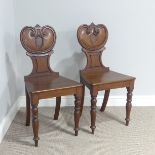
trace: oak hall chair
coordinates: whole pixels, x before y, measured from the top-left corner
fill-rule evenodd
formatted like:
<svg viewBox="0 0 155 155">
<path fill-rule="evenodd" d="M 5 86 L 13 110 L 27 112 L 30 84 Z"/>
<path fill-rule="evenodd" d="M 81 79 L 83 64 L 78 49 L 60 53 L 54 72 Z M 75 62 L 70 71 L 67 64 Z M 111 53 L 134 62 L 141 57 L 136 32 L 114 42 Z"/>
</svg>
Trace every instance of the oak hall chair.
<svg viewBox="0 0 155 155">
<path fill-rule="evenodd" d="M 61 100 L 61 96 L 72 95 L 76 96 L 75 97 L 75 109 L 74 113 L 75 129 L 75 136 L 79 135 L 78 134 L 78 133 L 80 114 L 82 91 L 82 84 L 79 83 L 71 80 L 64 77 L 60 76 L 58 72 L 55 72 L 51 69 L 49 60 L 51 55 L 53 51 L 52 51 L 56 41 L 56 34 L 53 28 L 49 26 L 45 26 L 41 27 L 38 25 L 34 26 L 36 27 L 25 27 L 21 30 L 20 37 L 21 43 L 23 47 L 27 52 L 26 54 L 31 58 L 33 65 L 33 69 L 30 75 L 24 77 L 25 82 L 26 104 L 26 126 L 30 126 L 30 108 L 31 106 L 32 116 L 32 122 L 34 137 L 35 146 L 38 146 L 38 142 L 39 138 L 38 133 L 39 127 L 38 112 L 38 108 L 39 100 L 54 97 L 56 97 L 56 105 L 54 117 L 54 120 L 57 120 L 59 115 L 60 106 Z"/>
<path fill-rule="evenodd" d="M 112 71 L 107 67 L 106 67 L 102 64 L 102 60 L 101 57 L 102 53 L 105 49 L 104 44 L 105 46 L 108 36 L 108 31 L 105 25 L 101 24 L 97 25 L 93 24 L 87 25 L 80 25 L 77 31 L 77 36 L 79 44 L 82 46 L 82 50 L 85 54 L 87 58 L 87 63 L 86 67 L 82 70 L 80 72 L 80 82 L 89 88 L 91 96 L 91 124 L 90 128 L 91 128 L 93 134 L 96 127 L 95 125 L 96 117 L 96 104 L 97 100 L 96 99 L 98 92 L 98 91 L 105 90 L 105 92 L 103 102 L 100 111 L 104 111 L 106 107 L 110 91 L 110 89 L 121 88 L 126 87 L 127 89 L 127 93 L 126 114 L 126 125 L 129 125 L 131 107 L 132 93 L 132 92 L 134 88 L 134 84 L 135 78 L 133 77 L 122 74 Z M 84 94 L 82 100 L 82 106 L 84 102 Z"/>
</svg>

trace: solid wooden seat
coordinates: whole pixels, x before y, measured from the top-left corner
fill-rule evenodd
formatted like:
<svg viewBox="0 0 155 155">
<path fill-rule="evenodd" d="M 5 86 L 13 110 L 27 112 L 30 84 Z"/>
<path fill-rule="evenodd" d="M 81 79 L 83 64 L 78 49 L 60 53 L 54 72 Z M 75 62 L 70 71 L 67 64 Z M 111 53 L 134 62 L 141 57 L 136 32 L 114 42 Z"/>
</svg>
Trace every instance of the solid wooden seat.
<svg viewBox="0 0 155 155">
<path fill-rule="evenodd" d="M 49 60 L 52 53 L 52 50 L 55 44 L 56 40 L 56 34 L 53 28 L 49 26 L 45 26 L 41 27 L 38 25 L 34 26 L 36 27 L 24 27 L 21 32 L 20 35 L 21 42 L 23 47 L 25 48 L 27 52 L 26 54 L 31 58 L 33 65 L 33 69 L 30 75 L 24 77 L 25 82 L 26 104 L 26 125 L 29 126 L 30 124 L 30 106 L 31 104 L 32 114 L 32 123 L 34 136 L 35 146 L 38 146 L 38 142 L 39 138 L 38 133 L 39 127 L 38 112 L 38 108 L 39 100 L 54 97 L 56 97 L 56 105 L 54 117 L 54 120 L 57 120 L 59 115 L 61 100 L 61 96 L 72 95 L 76 96 L 75 97 L 75 109 L 74 113 L 75 129 L 74 127 L 76 137 L 78 134 L 79 125 L 79 121 L 81 113 L 81 99 L 83 92 L 83 85 L 75 81 L 66 78 L 61 76 L 59 76 L 59 73 L 52 70 L 50 66 Z"/>
<path fill-rule="evenodd" d="M 43 75 L 43 77 L 38 77 L 30 79 L 27 81 L 25 81 L 25 84 L 29 92 L 30 91 L 34 93 L 34 92 L 36 93 L 42 91 L 46 92 L 57 89 L 57 90 L 60 89 L 60 90 L 62 89 L 75 88 L 79 86 L 80 88 L 81 86 L 81 84 L 77 82 L 66 78 L 61 76 L 57 77 L 46 76 L 46 79 Z"/>
<path fill-rule="evenodd" d="M 114 84 L 114 83 L 118 85 L 115 87 L 119 88 L 124 87 L 124 84 L 126 87 L 126 81 L 128 84 L 128 81 L 136 79 L 134 77 L 122 74 L 117 72 L 111 71 L 106 72 L 98 71 L 94 71 L 90 72 L 90 71 L 88 72 L 82 72 L 81 75 L 84 81 L 85 81 L 85 85 L 88 85 L 86 86 L 91 87 L 91 85 L 95 86 L 100 85 L 104 85 L 105 89 L 109 88 L 112 86 L 108 87 L 111 83 Z M 121 82 L 123 81 L 124 83 Z"/>
<path fill-rule="evenodd" d="M 82 50 L 85 54 L 87 58 L 87 63 L 86 67 L 82 70 L 80 72 L 80 79 L 81 83 L 88 87 L 90 91 L 91 97 L 91 124 L 90 128 L 92 129 L 93 134 L 96 127 L 95 125 L 96 117 L 96 104 L 97 100 L 96 99 L 98 92 L 98 91 L 105 90 L 105 93 L 102 105 L 100 111 L 104 111 L 106 107 L 107 103 L 109 97 L 110 89 L 121 88 L 126 87 L 127 89 L 127 93 L 126 114 L 126 125 L 129 125 L 131 107 L 132 93 L 132 92 L 134 88 L 134 84 L 135 78 L 131 76 L 126 75 L 112 71 L 110 71 L 109 67 L 106 67 L 103 65 L 101 56 L 103 51 L 104 50 L 105 50 L 104 44 L 105 46 L 108 36 L 108 31 L 105 25 L 101 24 L 97 25 L 93 24 L 87 25 L 80 25 L 77 31 L 77 36 L 79 43 L 82 47 Z M 83 93 L 82 103 L 82 107 L 83 107 L 84 101 L 84 95 Z"/>
</svg>

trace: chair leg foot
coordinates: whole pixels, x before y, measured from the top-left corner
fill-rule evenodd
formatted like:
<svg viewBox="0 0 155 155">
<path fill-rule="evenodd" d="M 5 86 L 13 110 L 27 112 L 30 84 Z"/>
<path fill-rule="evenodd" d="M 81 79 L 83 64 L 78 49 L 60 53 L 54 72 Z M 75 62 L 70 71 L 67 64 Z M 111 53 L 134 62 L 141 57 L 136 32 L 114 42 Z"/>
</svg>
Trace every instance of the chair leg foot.
<svg viewBox="0 0 155 155">
<path fill-rule="evenodd" d="M 129 120 L 125 119 L 126 121 L 126 126 L 130 125 L 129 124 Z"/>
<path fill-rule="evenodd" d="M 58 117 L 54 115 L 54 120 L 58 120 Z"/>
<path fill-rule="evenodd" d="M 92 128 L 92 134 L 94 134 L 95 130 L 95 128 Z"/>
<path fill-rule="evenodd" d="M 100 111 L 103 112 L 105 111 L 105 108 L 101 108 Z"/>
<path fill-rule="evenodd" d="M 78 130 L 75 130 L 75 136 L 78 136 Z"/>
<path fill-rule="evenodd" d="M 38 140 L 35 140 L 35 147 L 38 147 Z"/>
<path fill-rule="evenodd" d="M 91 126 L 90 127 L 92 131 L 92 133 L 93 135 L 96 127 L 95 125 L 96 119 L 96 107 L 97 99 L 96 101 L 97 93 L 99 92 L 95 92 L 93 93 L 92 91 L 91 96 L 91 109 L 90 113 L 91 117 Z"/>
<path fill-rule="evenodd" d="M 26 121 L 25 126 L 30 126 L 30 123 L 27 123 Z"/>
</svg>

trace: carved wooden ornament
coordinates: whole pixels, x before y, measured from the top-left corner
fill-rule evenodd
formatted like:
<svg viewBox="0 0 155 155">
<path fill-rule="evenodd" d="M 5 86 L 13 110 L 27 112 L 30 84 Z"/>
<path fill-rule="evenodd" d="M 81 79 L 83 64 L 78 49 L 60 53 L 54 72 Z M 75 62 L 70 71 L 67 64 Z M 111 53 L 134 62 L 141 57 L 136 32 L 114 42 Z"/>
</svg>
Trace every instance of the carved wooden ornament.
<svg viewBox="0 0 155 155">
<path fill-rule="evenodd" d="M 110 69 L 106 67 L 102 64 L 102 59 L 101 57 L 102 53 L 105 48 L 104 46 L 106 43 L 108 36 L 108 31 L 105 25 L 101 24 L 96 25 L 93 23 L 89 24 L 91 25 L 86 25 L 86 24 L 79 26 L 79 27 L 77 31 L 77 36 L 79 44 L 82 46 L 82 50 L 85 54 L 87 58 L 87 64 L 84 70 L 97 69 L 97 68 L 102 70 L 107 71 Z"/>
<path fill-rule="evenodd" d="M 20 35 L 20 37 L 21 43 L 23 47 L 27 52 L 26 54 L 31 58 L 33 64 L 33 68 L 31 73 L 28 77 L 27 75 L 28 78 L 34 76 L 39 76 L 43 74 L 44 76 L 46 72 L 47 73 L 53 76 L 54 74 L 58 75 L 58 73 L 53 72 L 53 71 L 50 66 L 50 57 L 54 46 L 56 42 L 56 34 L 55 30 L 51 27 L 46 25 L 46 26 L 41 27 L 38 25 L 34 26 L 36 27 L 31 27 L 27 26 L 22 29 Z M 26 76 L 25 77 L 26 79 Z"/>
<path fill-rule="evenodd" d="M 34 26 L 36 27 L 29 27 L 27 26 L 23 28 L 20 34 L 20 38 L 22 45 L 27 51 L 28 52 L 32 54 L 46 53 L 51 52 L 55 44 L 56 40 L 56 34 L 53 28 L 49 26 L 45 26 L 41 27 L 38 25 Z"/>
<path fill-rule="evenodd" d="M 85 25 L 85 24 L 80 26 L 78 29 L 77 33 L 77 37 L 80 44 L 84 49 L 91 51 L 98 50 L 104 47 L 105 44 L 107 40 L 108 36 L 108 31 L 105 25 L 102 24 L 96 25 L 93 23 L 89 24 L 91 25 Z"/>
</svg>

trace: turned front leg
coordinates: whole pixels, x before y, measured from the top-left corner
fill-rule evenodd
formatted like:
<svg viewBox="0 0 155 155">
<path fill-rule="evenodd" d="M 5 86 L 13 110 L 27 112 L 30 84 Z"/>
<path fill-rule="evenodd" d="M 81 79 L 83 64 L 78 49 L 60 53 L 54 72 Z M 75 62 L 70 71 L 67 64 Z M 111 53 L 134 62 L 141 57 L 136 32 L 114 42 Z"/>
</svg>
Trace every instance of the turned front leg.
<svg viewBox="0 0 155 155">
<path fill-rule="evenodd" d="M 81 97 L 77 95 L 73 95 L 75 96 L 75 106 L 74 115 L 75 129 L 74 127 L 75 132 L 75 136 L 79 135 L 78 134 L 79 127 L 79 123 L 81 112 L 80 113 L 81 105 Z"/>
<path fill-rule="evenodd" d="M 58 120 L 59 113 L 60 109 L 61 99 L 61 95 L 60 97 L 56 97 L 56 105 L 54 117 L 54 120 Z"/>
<path fill-rule="evenodd" d="M 26 88 L 25 87 L 26 100 L 26 126 L 29 126 L 30 124 L 30 98 Z"/>
<path fill-rule="evenodd" d="M 129 124 L 130 118 L 130 114 L 132 106 L 131 102 L 132 100 L 132 94 L 133 88 L 127 87 L 127 97 L 126 110 L 126 120 L 125 118 L 126 122 L 126 126 L 130 125 Z"/>
<path fill-rule="evenodd" d="M 91 118 L 91 124 L 90 128 L 92 129 L 92 133 L 93 135 L 96 127 L 95 125 L 96 119 L 96 105 L 97 99 L 96 101 L 97 93 L 91 93 L 91 112 L 90 110 Z"/>
<path fill-rule="evenodd" d="M 38 134 L 39 126 L 38 113 L 38 107 L 37 106 L 39 105 L 32 105 L 32 124 L 34 136 L 33 141 L 34 139 L 35 145 L 36 146 L 38 146 L 38 141 L 39 139 Z"/>
</svg>

